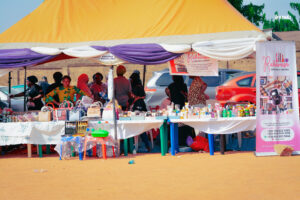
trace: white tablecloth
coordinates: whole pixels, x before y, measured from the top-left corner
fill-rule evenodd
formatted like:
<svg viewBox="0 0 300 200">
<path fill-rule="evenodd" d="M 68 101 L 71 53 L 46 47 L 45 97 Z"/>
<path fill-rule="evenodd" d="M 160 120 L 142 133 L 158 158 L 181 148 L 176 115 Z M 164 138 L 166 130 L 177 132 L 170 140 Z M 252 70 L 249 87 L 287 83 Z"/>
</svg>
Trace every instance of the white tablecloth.
<svg viewBox="0 0 300 200">
<path fill-rule="evenodd" d="M 59 121 L 57 122 L 26 122 L 4 123 L 0 123 L 0 146 L 6 145 L 19 144 L 57 144 L 60 140 L 61 135 L 65 134 L 65 121 Z"/>
<path fill-rule="evenodd" d="M 127 139 L 141 134 L 152 129 L 161 128 L 159 127 L 163 124 L 163 120 L 127 120 L 129 121 L 122 120 L 118 120 L 117 125 L 117 135 L 118 139 Z M 93 127 L 94 129 L 99 128 L 109 131 L 111 136 L 114 138 L 114 126 L 113 122 L 110 121 L 106 123 L 102 122 L 101 124 L 97 124 L 99 123 L 95 121 L 89 121 L 89 126 Z"/>
<path fill-rule="evenodd" d="M 254 130 L 256 127 L 256 117 L 231 117 L 233 118 L 229 118 L 207 119 L 171 119 L 170 122 L 175 123 L 182 123 L 209 134 L 228 134 L 237 133 L 243 131 Z"/>
<path fill-rule="evenodd" d="M 0 123 L 0 146 L 6 145 L 21 144 L 56 144 L 60 143 L 61 135 L 65 134 L 65 121 L 59 121 L 57 122 L 26 122 L 4 123 Z M 136 136 L 154 128 L 160 128 L 164 120 L 139 120 L 125 121 L 119 120 L 117 126 L 118 139 L 125 139 Z M 114 137 L 114 126 L 113 122 L 110 122 L 98 124 L 98 121 L 89 121 L 90 127 L 95 129 L 97 128 L 101 128 L 109 131 L 111 136 Z"/>
</svg>

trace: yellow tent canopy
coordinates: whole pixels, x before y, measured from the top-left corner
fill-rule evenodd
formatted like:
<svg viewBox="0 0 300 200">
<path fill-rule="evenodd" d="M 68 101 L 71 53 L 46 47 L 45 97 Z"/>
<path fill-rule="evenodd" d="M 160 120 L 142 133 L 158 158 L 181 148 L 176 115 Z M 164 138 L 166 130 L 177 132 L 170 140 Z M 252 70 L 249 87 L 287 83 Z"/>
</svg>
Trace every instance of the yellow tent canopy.
<svg viewBox="0 0 300 200">
<path fill-rule="evenodd" d="M 98 45 L 111 46 L 121 44 L 141 44 L 145 43 L 184 44 L 193 44 L 197 42 L 238 39 L 258 39 L 265 38 L 264 34 L 254 25 L 246 19 L 225 0 L 117 0 L 45 0 L 39 7 L 0 35 L 0 49 L 43 47 L 68 48 L 77 46 L 92 45 Z"/>
</svg>

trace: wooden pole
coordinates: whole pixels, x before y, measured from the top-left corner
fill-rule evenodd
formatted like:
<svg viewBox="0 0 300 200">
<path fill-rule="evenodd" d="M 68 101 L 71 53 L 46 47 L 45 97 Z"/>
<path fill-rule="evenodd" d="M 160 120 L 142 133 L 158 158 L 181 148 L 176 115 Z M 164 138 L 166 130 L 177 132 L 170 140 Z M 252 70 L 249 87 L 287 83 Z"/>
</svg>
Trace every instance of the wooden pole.
<svg viewBox="0 0 300 200">
<path fill-rule="evenodd" d="M 11 78 L 12 80 L 11 76 L 11 72 L 9 72 L 8 84 L 9 86 L 8 91 L 10 97 L 11 94 Z M 11 100 L 12 99 L 8 98 L 9 108 L 11 108 Z"/>
<path fill-rule="evenodd" d="M 144 65 L 143 68 L 143 86 L 145 89 L 145 83 L 146 69 L 146 65 Z"/>
<path fill-rule="evenodd" d="M 116 110 L 115 99 L 114 84 L 112 85 L 113 91 L 112 97 L 113 105 L 113 111 L 114 127 L 114 134 L 115 140 L 118 141 L 117 134 L 117 119 Z M 114 68 L 113 64 L 111 67 L 112 73 L 114 69 Z M 113 72 L 112 74 L 112 80 L 114 77 Z M 113 83 L 114 83 L 113 79 L 112 82 Z M 117 142 L 115 143 L 118 144 Z"/>
<path fill-rule="evenodd" d="M 25 113 L 26 109 L 26 93 L 25 95 L 26 91 L 26 87 L 27 73 L 27 69 L 25 65 L 24 70 L 24 108 L 23 108 Z"/>
</svg>

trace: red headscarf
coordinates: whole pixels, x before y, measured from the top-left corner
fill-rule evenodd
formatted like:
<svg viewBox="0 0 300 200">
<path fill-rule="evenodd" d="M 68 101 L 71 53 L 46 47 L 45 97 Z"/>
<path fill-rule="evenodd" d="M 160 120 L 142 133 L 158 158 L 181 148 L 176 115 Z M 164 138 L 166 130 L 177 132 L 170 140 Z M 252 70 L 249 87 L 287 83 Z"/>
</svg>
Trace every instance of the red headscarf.
<svg viewBox="0 0 300 200">
<path fill-rule="evenodd" d="M 88 96 L 92 96 L 92 94 L 88 86 L 88 83 L 89 79 L 87 74 L 82 74 L 78 77 L 77 86 L 77 87 L 87 94 Z"/>
</svg>

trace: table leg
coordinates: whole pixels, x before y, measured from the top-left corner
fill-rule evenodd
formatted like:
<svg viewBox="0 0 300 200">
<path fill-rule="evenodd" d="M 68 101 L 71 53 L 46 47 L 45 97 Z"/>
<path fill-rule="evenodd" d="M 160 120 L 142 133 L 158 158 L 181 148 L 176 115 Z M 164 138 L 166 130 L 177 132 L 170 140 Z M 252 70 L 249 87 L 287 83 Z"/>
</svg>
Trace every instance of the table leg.
<svg viewBox="0 0 300 200">
<path fill-rule="evenodd" d="M 167 134 L 167 132 L 165 132 L 165 121 L 160 128 L 160 138 L 161 142 L 160 140 L 161 144 L 161 155 L 164 156 L 165 156 L 166 153 L 165 148 L 165 143 L 168 141 L 165 141 L 165 134 Z"/>
<path fill-rule="evenodd" d="M 42 145 L 38 145 L 38 151 L 39 157 L 43 157 L 42 154 Z"/>
<path fill-rule="evenodd" d="M 31 156 L 32 158 L 32 148 L 31 144 L 27 144 L 27 149 L 29 159 Z"/>
<path fill-rule="evenodd" d="M 50 145 L 46 145 L 46 154 L 50 154 Z"/>
<path fill-rule="evenodd" d="M 128 139 L 124 139 L 123 144 L 124 142 L 124 156 L 128 156 Z"/>
<path fill-rule="evenodd" d="M 176 150 L 177 146 L 175 146 L 179 143 L 176 142 L 176 134 L 177 136 L 177 141 L 178 139 L 178 127 L 177 123 L 170 123 L 170 132 L 171 148 L 171 155 L 175 156 L 176 152 Z"/>
<path fill-rule="evenodd" d="M 128 139 L 129 141 L 129 151 L 132 155 L 133 152 L 133 149 L 134 137 Z"/>
<path fill-rule="evenodd" d="M 241 149 L 242 143 L 242 134 L 240 131 L 238 134 L 237 132 L 238 140 L 238 145 L 239 149 Z"/>
<path fill-rule="evenodd" d="M 166 154 L 168 151 L 168 125 L 165 121 L 164 125 L 165 135 L 164 133 L 165 140 L 164 147 L 165 149 L 164 150 Z"/>
<path fill-rule="evenodd" d="M 222 134 L 220 136 L 220 152 L 223 156 L 224 155 L 226 143 L 225 142 L 225 136 L 226 135 Z"/>
<path fill-rule="evenodd" d="M 214 135 L 212 134 L 208 134 L 209 147 L 210 155 L 214 155 Z"/>
<path fill-rule="evenodd" d="M 175 151 L 178 152 L 179 152 L 179 145 L 178 130 L 178 123 L 175 123 L 174 126 L 175 140 Z"/>
<path fill-rule="evenodd" d="M 74 156 L 75 158 L 75 151 L 73 146 L 71 146 L 71 150 L 72 154 L 71 152 L 73 158 Z"/>
</svg>

